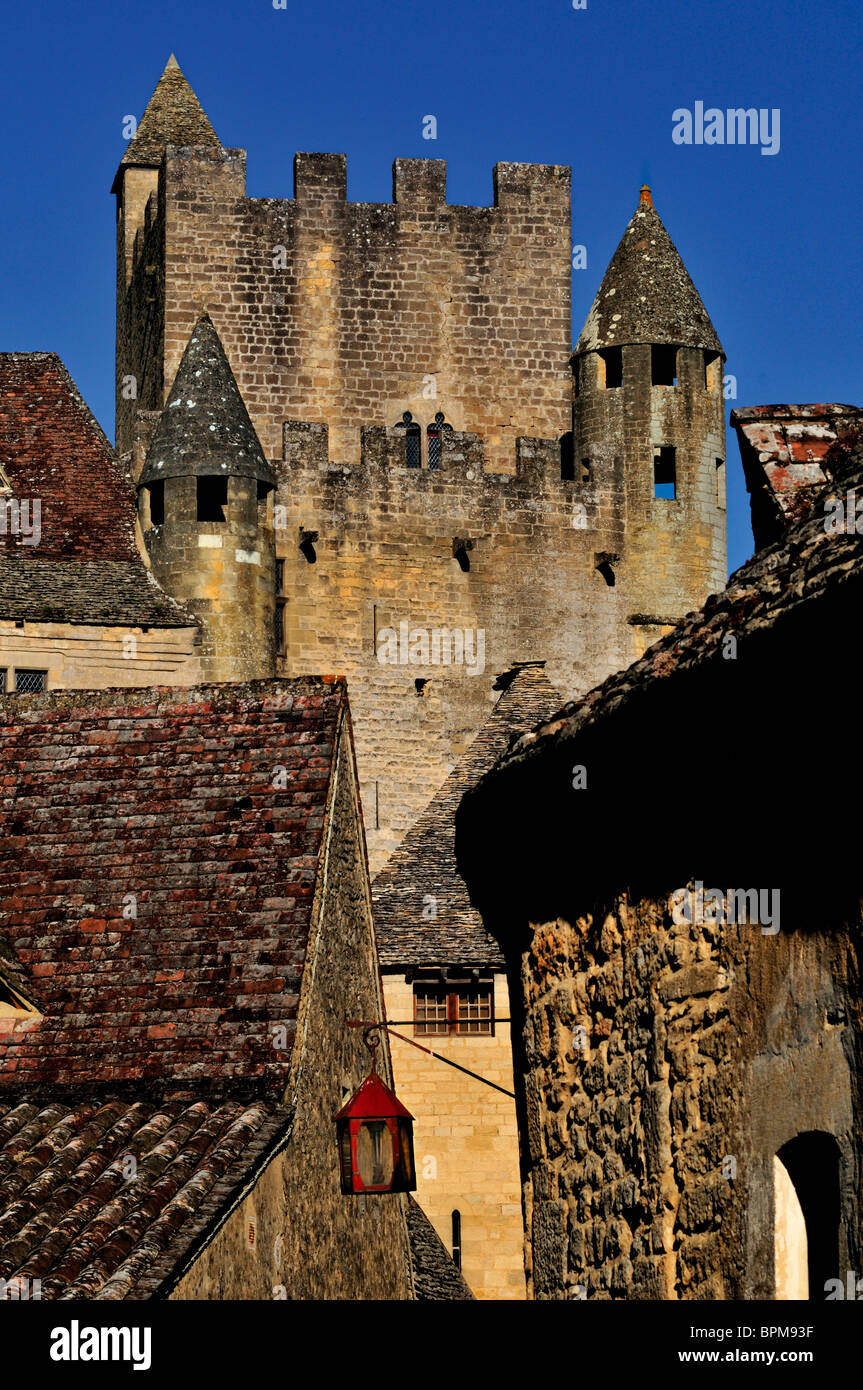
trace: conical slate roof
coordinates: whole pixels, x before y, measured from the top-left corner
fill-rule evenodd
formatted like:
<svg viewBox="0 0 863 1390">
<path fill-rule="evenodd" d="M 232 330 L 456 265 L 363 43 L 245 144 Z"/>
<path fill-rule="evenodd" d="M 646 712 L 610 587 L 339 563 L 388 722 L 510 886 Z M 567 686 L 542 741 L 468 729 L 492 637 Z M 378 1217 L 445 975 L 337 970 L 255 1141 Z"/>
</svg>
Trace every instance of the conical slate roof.
<svg viewBox="0 0 863 1390">
<path fill-rule="evenodd" d="M 131 139 L 121 162 L 120 168 L 129 165 L 159 166 L 166 145 L 220 147 L 220 143 L 210 122 L 172 54 L 138 125 L 135 136 Z"/>
<path fill-rule="evenodd" d="M 266 459 L 218 335 L 207 313 L 200 318 L 183 354 L 168 400 L 155 430 L 138 486 L 169 477 L 184 475 L 219 474 L 256 477 L 275 486 L 275 475 Z"/>
<path fill-rule="evenodd" d="M 722 352 L 721 344 L 699 295 L 670 236 L 653 206 L 649 188 L 644 186 L 638 206 L 614 254 L 589 313 L 575 350 L 576 354 L 626 344 L 675 344 Z"/>
</svg>

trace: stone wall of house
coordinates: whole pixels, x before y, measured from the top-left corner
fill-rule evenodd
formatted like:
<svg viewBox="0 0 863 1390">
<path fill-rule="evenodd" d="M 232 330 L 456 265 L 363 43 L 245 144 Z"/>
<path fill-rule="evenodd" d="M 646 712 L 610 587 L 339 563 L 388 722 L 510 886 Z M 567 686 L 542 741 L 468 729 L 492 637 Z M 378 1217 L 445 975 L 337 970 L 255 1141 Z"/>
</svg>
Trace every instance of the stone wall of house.
<svg viewBox="0 0 863 1390">
<path fill-rule="evenodd" d="M 15 670 L 47 671 L 46 689 L 97 689 L 159 685 L 192 685 L 202 679 L 198 630 L 194 628 L 140 628 L 28 621 L 18 626 L 13 620 L 2 620 L 0 624 L 0 668 L 7 672 L 5 689 L 15 691 Z"/>
<path fill-rule="evenodd" d="M 718 1299 L 774 1297 L 774 1155 L 794 1137 L 813 1131 L 833 1135 L 839 1156 L 839 1218 L 836 1277 L 860 1266 L 861 1179 L 853 1141 L 861 1120 L 855 1053 L 861 1022 L 859 967 L 853 941 L 841 927 L 766 933 L 757 925 L 673 922 L 670 900 L 619 901 L 580 917 L 537 925 L 515 975 L 527 1003 L 523 1034 L 516 1039 L 516 1066 L 524 1117 L 523 1154 L 530 1290 L 537 1298 Z"/>
<path fill-rule="evenodd" d="M 448 1251 L 452 1251 L 452 1213 L 461 1213 L 461 1271 L 477 1299 L 511 1300 L 525 1298 L 524 1249 L 515 1106 L 513 1100 L 395 1037 L 391 1043 L 398 1096 L 415 1117 L 414 1133 L 417 1170 L 417 1198 Z M 395 1030 L 510 1091 L 512 1087 L 512 1053 L 509 1022 L 497 1022 L 494 1035 L 421 1035 L 410 1025 Z M 399 1021 L 413 1018 L 413 990 L 403 974 L 384 974 L 387 1017 Z M 509 1002 L 505 976 L 499 971 L 494 981 L 494 1013 L 498 1020 L 509 1020 Z"/>
<path fill-rule="evenodd" d="M 174 1289 L 172 1299 L 408 1299 L 413 1296 L 403 1195 L 342 1196 L 340 1187 L 334 1116 L 369 1071 L 369 1059 L 360 1030 L 345 1027 L 346 1019 L 381 1019 L 383 1008 L 352 755 L 343 722 L 323 853 L 319 867 L 318 894 L 304 976 L 288 1096 L 296 1109 L 288 1146 L 270 1162 L 254 1186 Z M 392 1071 L 386 1051 L 378 1063 L 379 1072 L 392 1085 Z"/>
</svg>

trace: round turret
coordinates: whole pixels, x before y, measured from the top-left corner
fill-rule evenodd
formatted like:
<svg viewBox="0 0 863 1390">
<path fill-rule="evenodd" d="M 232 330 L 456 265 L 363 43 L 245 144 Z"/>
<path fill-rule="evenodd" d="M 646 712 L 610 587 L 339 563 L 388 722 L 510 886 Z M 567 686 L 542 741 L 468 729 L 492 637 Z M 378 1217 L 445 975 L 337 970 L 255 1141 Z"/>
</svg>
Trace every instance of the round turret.
<svg viewBox="0 0 863 1390">
<path fill-rule="evenodd" d="M 265 457 L 214 326 L 206 314 L 201 317 L 189 341 L 151 443 L 138 484 L 139 515 L 153 570 L 161 585 L 200 616 L 203 630 L 202 663 L 206 680 L 251 680 L 275 674 L 275 562 L 271 497 L 276 477 Z"/>
</svg>

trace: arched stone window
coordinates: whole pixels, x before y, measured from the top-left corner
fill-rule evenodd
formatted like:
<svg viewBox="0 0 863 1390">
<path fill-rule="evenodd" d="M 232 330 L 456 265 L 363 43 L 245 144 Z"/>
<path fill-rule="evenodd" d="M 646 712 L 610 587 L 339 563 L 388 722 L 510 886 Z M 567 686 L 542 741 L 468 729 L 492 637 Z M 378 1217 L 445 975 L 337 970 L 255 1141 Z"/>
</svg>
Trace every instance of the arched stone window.
<svg viewBox="0 0 863 1390">
<path fill-rule="evenodd" d="M 434 421 L 427 426 L 427 465 L 430 470 L 438 470 L 440 465 L 442 446 L 442 438 L 444 431 L 452 432 L 452 426 L 446 422 L 443 412 L 438 411 L 435 416 Z"/>
<path fill-rule="evenodd" d="M 413 419 L 411 411 L 405 411 L 401 420 L 397 422 L 396 428 L 405 430 L 405 460 L 407 468 L 421 468 L 421 426 Z"/>
</svg>

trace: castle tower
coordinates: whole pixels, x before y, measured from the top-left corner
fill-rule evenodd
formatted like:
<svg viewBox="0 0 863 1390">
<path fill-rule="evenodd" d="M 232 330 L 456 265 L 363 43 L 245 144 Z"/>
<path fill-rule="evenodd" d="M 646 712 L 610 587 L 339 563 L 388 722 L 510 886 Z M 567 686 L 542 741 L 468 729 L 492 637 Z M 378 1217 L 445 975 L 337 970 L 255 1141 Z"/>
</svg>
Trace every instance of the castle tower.
<svg viewBox="0 0 863 1390">
<path fill-rule="evenodd" d="M 271 494 L 275 484 L 273 471 L 265 458 L 219 338 L 207 314 L 202 315 L 187 345 L 164 410 L 157 423 L 138 484 L 139 516 L 154 574 L 170 593 L 203 619 L 202 661 L 205 681 L 260 679 L 275 674 L 275 567 Z"/>
<path fill-rule="evenodd" d="M 625 493 L 625 523 L 620 560 L 625 570 L 630 622 L 636 630 L 638 651 L 653 643 L 668 624 L 677 620 L 726 583 L 725 434 L 722 380 L 723 349 L 713 325 L 645 186 L 636 210 L 609 265 L 574 352 L 575 387 L 573 429 L 575 478 L 600 489 L 615 478 Z"/>
<path fill-rule="evenodd" d="M 164 267 L 165 237 L 164 218 L 159 216 L 159 173 L 167 145 L 219 153 L 221 147 L 217 136 L 172 53 L 123 156 L 111 189 L 117 197 L 116 436 L 120 449 L 130 448 L 136 409 L 162 409 L 166 375 L 163 371 L 165 329 L 164 308 Z M 188 327 L 181 343 L 188 339 Z"/>
</svg>

